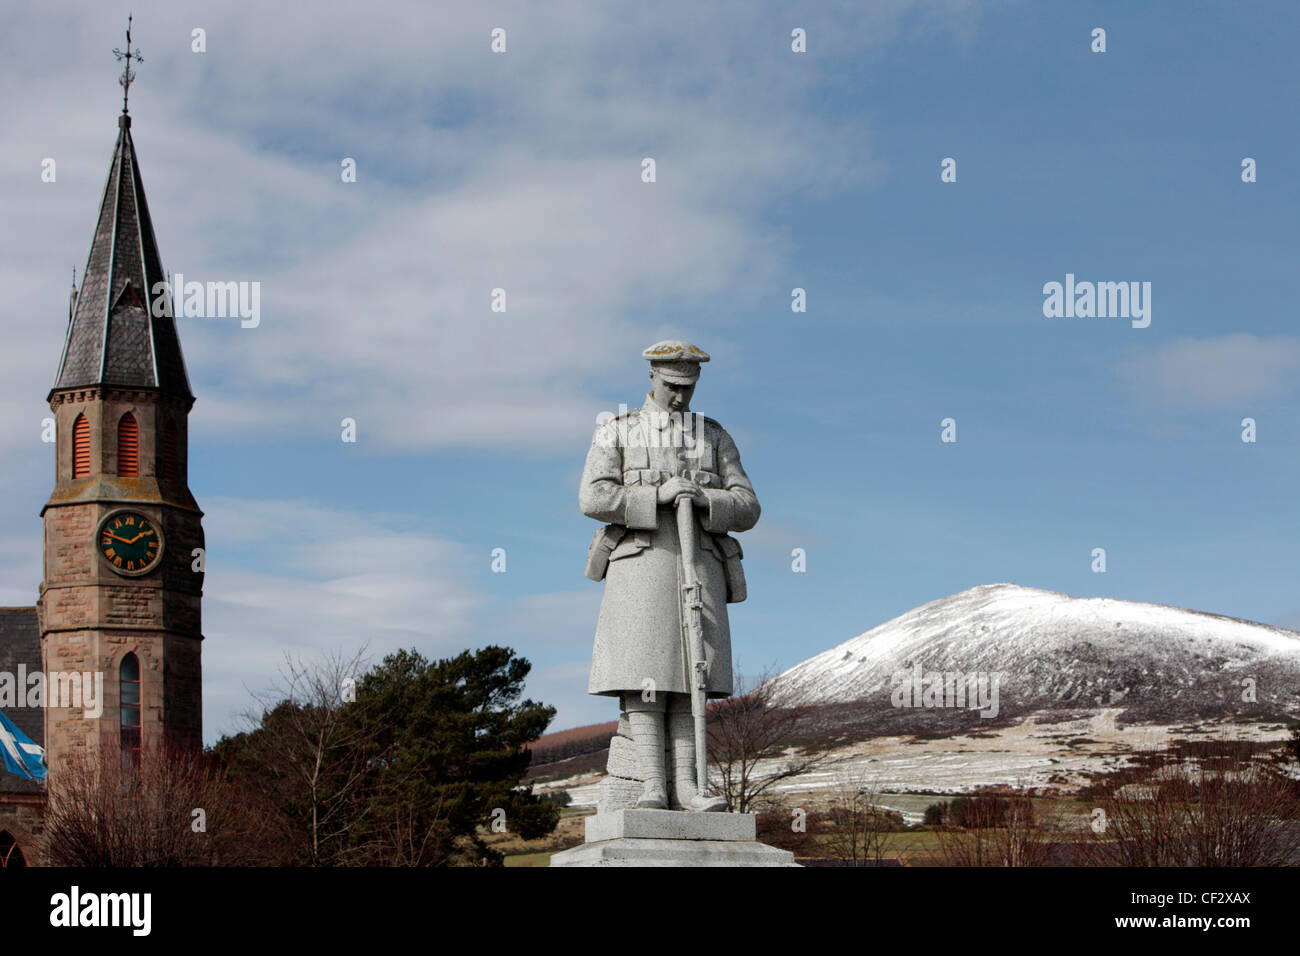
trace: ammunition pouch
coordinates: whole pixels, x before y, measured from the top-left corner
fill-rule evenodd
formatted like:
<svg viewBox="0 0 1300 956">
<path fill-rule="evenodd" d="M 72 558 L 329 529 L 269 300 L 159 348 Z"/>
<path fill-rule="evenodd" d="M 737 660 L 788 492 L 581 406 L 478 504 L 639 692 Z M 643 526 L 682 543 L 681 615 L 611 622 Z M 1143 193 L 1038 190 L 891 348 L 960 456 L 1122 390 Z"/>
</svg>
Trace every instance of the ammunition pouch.
<svg viewBox="0 0 1300 956">
<path fill-rule="evenodd" d="M 724 535 L 716 539 L 722 548 L 724 559 L 724 567 L 727 584 L 727 603 L 739 603 L 745 601 L 747 597 L 747 587 L 742 564 L 743 552 L 740 542 L 729 535 Z"/>
<path fill-rule="evenodd" d="M 606 525 L 596 531 L 590 544 L 585 573 L 588 578 L 595 581 L 601 581 L 605 577 L 611 553 L 617 546 L 627 532 L 626 527 L 615 525 Z"/>
<path fill-rule="evenodd" d="M 716 535 L 705 534 L 700 538 L 703 548 L 713 553 L 717 559 L 723 562 L 727 594 L 726 603 L 740 603 L 747 599 L 747 587 L 742 566 L 743 552 L 740 542 L 728 534 Z"/>
</svg>

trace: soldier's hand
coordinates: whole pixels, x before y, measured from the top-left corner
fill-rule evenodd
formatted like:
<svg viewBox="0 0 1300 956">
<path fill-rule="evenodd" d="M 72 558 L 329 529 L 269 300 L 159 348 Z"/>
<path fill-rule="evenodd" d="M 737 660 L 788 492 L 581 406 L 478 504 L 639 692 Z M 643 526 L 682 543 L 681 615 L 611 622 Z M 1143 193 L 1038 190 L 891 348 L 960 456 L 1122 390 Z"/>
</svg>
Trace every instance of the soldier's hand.
<svg viewBox="0 0 1300 956">
<path fill-rule="evenodd" d="M 698 503 L 705 503 L 707 500 L 701 488 L 696 483 L 685 478 L 680 476 L 671 478 L 658 488 L 658 504 L 670 504 L 675 502 L 677 498 L 683 495 L 689 496 Z"/>
</svg>

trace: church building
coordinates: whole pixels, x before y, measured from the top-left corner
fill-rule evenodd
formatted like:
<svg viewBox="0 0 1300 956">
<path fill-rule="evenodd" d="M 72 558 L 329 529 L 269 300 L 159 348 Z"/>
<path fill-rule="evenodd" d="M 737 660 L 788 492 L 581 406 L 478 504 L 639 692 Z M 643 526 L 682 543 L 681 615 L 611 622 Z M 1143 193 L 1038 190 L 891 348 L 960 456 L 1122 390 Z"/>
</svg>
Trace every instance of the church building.
<svg viewBox="0 0 1300 956">
<path fill-rule="evenodd" d="M 158 746 L 201 746 L 201 597 L 204 576 L 202 514 L 188 487 L 188 416 L 194 400 L 170 306 L 153 308 L 166 281 L 145 196 L 124 95 L 116 142 L 80 287 L 73 290 L 65 343 L 48 399 L 55 421 L 54 489 L 43 507 L 44 576 L 34 607 L 0 608 L 0 689 L 24 675 L 27 686 L 0 698 L 0 709 L 13 727 L 45 749 L 46 780 L 29 779 L 0 767 L 0 867 L 39 865 L 46 801 L 57 798 L 60 771 L 74 761 L 113 758 L 138 765 L 142 754 Z M 36 674 L 44 674 L 44 706 L 30 706 L 29 690 Z M 102 686 L 98 701 L 83 695 Z M 123 84 L 129 93 L 130 60 Z M 12 736 L 0 721 L 0 736 Z"/>
</svg>

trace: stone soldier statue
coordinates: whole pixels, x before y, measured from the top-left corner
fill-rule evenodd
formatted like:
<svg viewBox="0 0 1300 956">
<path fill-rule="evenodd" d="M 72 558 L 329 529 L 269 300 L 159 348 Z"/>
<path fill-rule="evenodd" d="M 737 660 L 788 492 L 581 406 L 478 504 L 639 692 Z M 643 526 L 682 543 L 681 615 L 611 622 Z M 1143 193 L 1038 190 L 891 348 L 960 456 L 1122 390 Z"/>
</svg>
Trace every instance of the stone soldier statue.
<svg viewBox="0 0 1300 956">
<path fill-rule="evenodd" d="M 644 405 L 598 425 L 588 454 L 578 498 L 585 515 L 608 524 L 596 533 L 589 552 L 587 577 L 606 581 L 594 645 L 589 693 L 621 697 L 642 785 L 636 808 L 724 810 L 726 801 L 697 792 L 689 662 L 682 596 L 682 551 L 675 512 L 677 501 L 685 495 L 692 503 L 697 549 L 695 571 L 700 587 L 704 655 L 707 662 L 707 697 L 726 698 L 732 693 L 732 663 L 727 605 L 746 598 L 740 543 L 728 533 L 748 530 L 756 524 L 761 509 L 731 436 L 715 421 L 690 412 L 690 402 L 707 353 L 683 341 L 664 341 L 645 350 L 652 387 Z"/>
</svg>

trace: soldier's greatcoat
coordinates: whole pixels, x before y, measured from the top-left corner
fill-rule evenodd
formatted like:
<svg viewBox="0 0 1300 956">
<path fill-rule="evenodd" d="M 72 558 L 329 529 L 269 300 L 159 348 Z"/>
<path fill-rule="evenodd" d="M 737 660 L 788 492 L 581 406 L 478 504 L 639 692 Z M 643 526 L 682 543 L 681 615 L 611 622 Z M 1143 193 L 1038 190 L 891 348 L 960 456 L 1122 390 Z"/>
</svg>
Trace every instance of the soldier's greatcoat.
<svg viewBox="0 0 1300 956">
<path fill-rule="evenodd" d="M 689 477 L 703 488 L 709 506 L 694 505 L 697 547 L 697 575 L 702 587 L 702 613 L 709 697 L 726 697 L 732 693 L 732 667 L 727 605 L 745 599 L 740 544 L 727 533 L 747 530 L 756 524 L 761 510 L 732 438 L 716 421 L 691 413 L 683 440 L 682 416 L 669 416 L 648 395 L 646 405 L 599 425 L 593 437 L 579 492 L 580 507 L 587 516 L 609 524 L 593 539 L 589 575 L 597 578 L 604 567 L 605 589 L 595 637 L 589 693 L 612 695 L 644 689 L 649 678 L 657 693 L 690 693 L 685 664 L 679 539 L 674 506 L 657 504 L 657 487 L 675 475 Z"/>
</svg>

